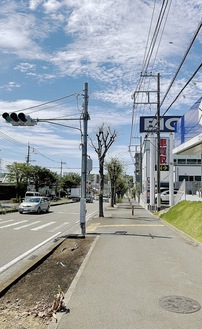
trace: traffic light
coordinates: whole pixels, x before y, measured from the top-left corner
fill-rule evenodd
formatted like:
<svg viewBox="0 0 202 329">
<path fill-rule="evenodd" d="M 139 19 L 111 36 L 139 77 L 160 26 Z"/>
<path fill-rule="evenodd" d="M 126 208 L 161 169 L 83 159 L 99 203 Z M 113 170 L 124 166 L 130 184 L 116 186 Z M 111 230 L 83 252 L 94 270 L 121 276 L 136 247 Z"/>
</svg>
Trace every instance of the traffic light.
<svg viewBox="0 0 202 329">
<path fill-rule="evenodd" d="M 5 120 L 7 123 L 11 123 L 14 126 L 32 126 L 37 124 L 37 121 L 33 119 L 28 115 L 26 115 L 23 113 L 22 112 L 18 114 L 14 112 L 13 112 L 10 114 L 6 112 L 2 114 L 2 116 Z"/>
</svg>

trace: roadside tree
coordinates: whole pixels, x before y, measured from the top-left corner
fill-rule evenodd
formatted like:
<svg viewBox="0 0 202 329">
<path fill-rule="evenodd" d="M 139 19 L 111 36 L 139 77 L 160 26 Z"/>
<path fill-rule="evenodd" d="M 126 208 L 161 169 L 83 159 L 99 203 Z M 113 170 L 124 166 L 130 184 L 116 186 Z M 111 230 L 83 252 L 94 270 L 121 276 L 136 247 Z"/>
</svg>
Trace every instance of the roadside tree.
<svg viewBox="0 0 202 329">
<path fill-rule="evenodd" d="M 111 158 L 111 161 L 107 163 L 106 164 L 106 169 L 107 169 L 110 180 L 111 186 L 111 205 L 113 208 L 115 203 L 116 205 L 116 193 L 117 181 L 118 179 L 121 175 L 123 171 L 123 166 L 121 162 L 116 158 Z"/>
<path fill-rule="evenodd" d="M 45 186 L 50 186 L 48 187 L 52 188 L 52 186 L 56 184 L 56 183 L 59 178 L 58 174 L 57 174 L 46 168 L 45 167 L 43 168 L 39 166 L 32 166 L 28 165 L 30 173 L 29 178 L 29 182 L 31 182 L 35 187 L 36 191 Z"/>
<path fill-rule="evenodd" d="M 60 184 L 61 188 L 63 189 L 66 194 L 68 194 L 70 189 L 73 188 L 80 186 L 81 182 L 81 176 L 78 174 L 73 172 L 61 177 Z"/>
<path fill-rule="evenodd" d="M 15 184 L 16 188 L 16 200 L 19 201 L 21 200 L 22 194 L 23 196 L 25 192 L 27 187 L 28 178 L 31 172 L 30 167 L 25 163 L 19 163 L 15 162 L 11 164 L 6 166 L 6 167 L 9 172 L 7 175 L 8 181 Z"/>
<path fill-rule="evenodd" d="M 103 203 L 104 183 L 104 164 L 106 155 L 109 149 L 114 142 L 116 138 L 117 135 L 115 129 L 112 133 L 110 127 L 105 127 L 103 122 L 101 127 L 98 128 L 98 132 L 96 134 L 96 142 L 94 142 L 91 138 L 91 145 L 94 149 L 98 156 L 99 166 L 100 183 L 99 200 L 99 217 L 104 217 Z"/>
</svg>

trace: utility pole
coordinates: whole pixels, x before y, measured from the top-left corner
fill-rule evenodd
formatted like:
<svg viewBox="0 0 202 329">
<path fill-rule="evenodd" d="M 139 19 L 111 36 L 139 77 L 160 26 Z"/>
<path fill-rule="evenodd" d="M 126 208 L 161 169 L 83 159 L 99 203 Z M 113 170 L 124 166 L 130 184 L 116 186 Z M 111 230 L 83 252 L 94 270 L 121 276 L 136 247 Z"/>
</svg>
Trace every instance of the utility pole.
<svg viewBox="0 0 202 329">
<path fill-rule="evenodd" d="M 29 165 L 30 159 L 30 146 L 28 142 L 28 147 L 27 160 L 26 161 L 27 165 Z"/>
<path fill-rule="evenodd" d="M 157 105 L 157 110 L 156 119 L 157 123 L 156 123 L 155 127 L 151 127 L 151 129 L 147 132 L 156 132 L 157 140 L 157 161 L 156 165 L 157 171 L 157 210 L 159 211 L 161 206 L 160 201 L 160 118 L 160 73 L 156 74 L 158 75 L 149 74 L 151 75 L 145 74 L 141 75 L 144 77 L 148 77 L 157 78 L 157 90 L 153 90 L 145 91 L 147 90 L 138 91 L 134 93 L 134 103 L 139 104 L 153 104 Z M 136 96 L 138 96 L 138 94 L 142 94 L 147 97 L 146 101 L 136 101 Z M 157 96 L 157 99 L 153 101 L 151 96 L 154 94 L 158 95 Z"/>
<path fill-rule="evenodd" d="M 84 95 L 83 116 L 83 124 L 82 145 L 82 153 L 81 174 L 81 190 L 80 211 L 80 225 L 82 234 L 85 236 L 86 232 L 86 194 L 87 174 L 87 126 L 89 118 L 88 109 L 88 83 L 85 83 L 84 88 Z"/>
<path fill-rule="evenodd" d="M 60 173 L 61 178 L 63 175 L 63 164 L 66 164 L 66 162 L 62 162 L 62 160 L 61 160 Z"/>
<path fill-rule="evenodd" d="M 160 196 L 160 75 L 158 72 L 157 77 L 157 133 L 156 131 L 157 137 L 157 211 L 160 211 L 161 207 Z"/>
</svg>

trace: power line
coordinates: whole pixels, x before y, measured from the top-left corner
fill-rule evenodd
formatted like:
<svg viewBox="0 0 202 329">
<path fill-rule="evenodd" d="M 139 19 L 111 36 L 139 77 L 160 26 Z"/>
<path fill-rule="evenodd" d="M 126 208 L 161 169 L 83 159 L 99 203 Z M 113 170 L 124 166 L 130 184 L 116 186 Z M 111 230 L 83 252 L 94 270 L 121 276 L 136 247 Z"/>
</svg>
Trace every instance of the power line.
<svg viewBox="0 0 202 329">
<path fill-rule="evenodd" d="M 16 111 L 16 112 L 29 110 L 30 109 L 36 108 L 52 103 L 68 98 L 72 97 L 73 96 L 78 95 L 75 93 L 67 96 L 66 96 L 53 100 L 45 102 L 40 104 L 25 108 L 21 110 Z"/>
<path fill-rule="evenodd" d="M 190 82 L 200 69 L 202 66 L 202 62 L 197 69 L 192 75 L 191 77 L 180 91 L 177 95 L 173 101 L 166 110 L 163 115 L 164 116 L 168 111 L 171 107 L 176 101 L 180 95 Z"/>
<path fill-rule="evenodd" d="M 197 30 L 196 30 L 192 39 L 184 55 L 182 60 L 179 65 L 177 70 L 168 88 L 161 102 L 161 107 L 166 98 L 176 78 L 186 58 L 196 38 L 201 28 L 202 24 L 202 22 L 200 22 L 198 28 L 197 26 Z"/>
</svg>

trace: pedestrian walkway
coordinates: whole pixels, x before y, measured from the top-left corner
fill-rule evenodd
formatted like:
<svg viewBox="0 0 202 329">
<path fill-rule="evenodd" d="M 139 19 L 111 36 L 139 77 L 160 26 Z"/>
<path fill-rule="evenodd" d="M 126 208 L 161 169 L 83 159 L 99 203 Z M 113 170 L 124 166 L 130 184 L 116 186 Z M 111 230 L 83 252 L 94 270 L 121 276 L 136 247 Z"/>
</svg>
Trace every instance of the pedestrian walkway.
<svg viewBox="0 0 202 329">
<path fill-rule="evenodd" d="M 176 254 L 173 249 L 173 256 L 168 252 L 175 242 L 177 248 L 190 248 L 175 232 L 153 215 L 138 204 L 134 202 L 134 214 L 129 203 L 126 199 L 118 207 L 106 209 L 104 218 L 96 218 L 90 221 L 87 231 L 87 235 L 92 235 L 96 237 L 95 241 L 65 297 L 65 305 L 71 311 L 66 314 L 58 313 L 58 323 L 51 322 L 49 329 L 128 329 L 186 329 L 191 328 L 200 329 L 202 316 L 201 311 L 188 315 L 178 315 L 174 312 L 169 312 L 160 306 L 161 296 L 172 295 L 189 295 L 202 302 L 201 295 L 197 288 L 193 290 L 193 284 L 185 289 L 187 277 L 183 274 L 179 278 L 180 264 L 176 272 L 177 265 Z M 200 269 L 198 275 L 195 271 L 195 280 L 202 275 Z"/>
</svg>

